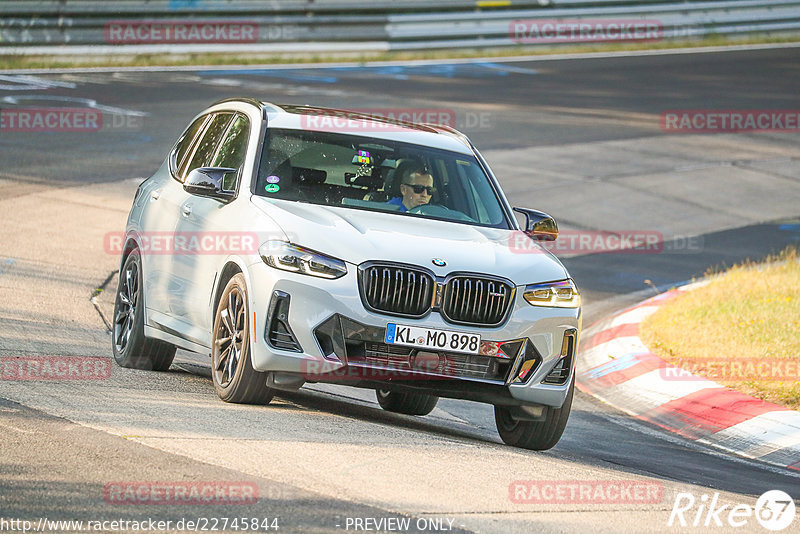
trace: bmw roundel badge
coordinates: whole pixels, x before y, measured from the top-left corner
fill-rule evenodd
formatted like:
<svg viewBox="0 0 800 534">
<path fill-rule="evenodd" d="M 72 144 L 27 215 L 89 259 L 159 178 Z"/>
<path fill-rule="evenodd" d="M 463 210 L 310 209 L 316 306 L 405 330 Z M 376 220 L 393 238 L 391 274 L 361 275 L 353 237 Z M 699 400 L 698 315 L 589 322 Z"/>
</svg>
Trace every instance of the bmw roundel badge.
<svg viewBox="0 0 800 534">
<path fill-rule="evenodd" d="M 446 265 L 446 262 L 443 260 L 439 258 L 434 258 L 433 260 L 432 258 L 432 263 L 437 266 L 442 267 Z"/>
</svg>

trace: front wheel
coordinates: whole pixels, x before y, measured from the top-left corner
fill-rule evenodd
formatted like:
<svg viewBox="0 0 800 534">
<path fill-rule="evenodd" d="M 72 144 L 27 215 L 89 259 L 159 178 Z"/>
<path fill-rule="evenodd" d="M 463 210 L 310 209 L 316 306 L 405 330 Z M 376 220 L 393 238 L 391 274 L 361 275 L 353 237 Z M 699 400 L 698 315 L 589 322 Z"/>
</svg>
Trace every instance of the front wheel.
<svg viewBox="0 0 800 534">
<path fill-rule="evenodd" d="M 438 401 L 438 397 L 436 396 L 418 393 L 389 391 L 384 389 L 378 389 L 376 392 L 378 401 L 380 405 L 384 410 L 397 413 L 422 416 L 427 415 L 434 409 Z"/>
<path fill-rule="evenodd" d="M 514 418 L 509 407 L 495 406 L 495 419 L 498 432 L 504 443 L 517 447 L 534 450 L 547 450 L 555 446 L 560 439 L 566 426 L 570 411 L 574 392 L 574 377 L 562 408 L 544 407 L 544 421 L 528 421 Z"/>
<path fill-rule="evenodd" d="M 120 273 L 113 315 L 112 342 L 113 356 L 121 367 L 149 370 L 164 371 L 168 370 L 175 356 L 176 347 L 166 342 L 145 337 L 144 332 L 144 308 L 142 262 L 138 249 L 134 249 L 129 254 Z"/>
<path fill-rule="evenodd" d="M 225 287 L 216 310 L 213 329 L 212 350 L 212 377 L 215 389 L 222 400 L 233 403 L 256 404 L 266 404 L 270 402 L 275 393 L 266 385 L 267 373 L 255 371 L 251 362 L 249 332 L 252 327 L 249 320 L 250 315 L 245 280 L 244 276 L 240 273 L 232 277 Z"/>
</svg>

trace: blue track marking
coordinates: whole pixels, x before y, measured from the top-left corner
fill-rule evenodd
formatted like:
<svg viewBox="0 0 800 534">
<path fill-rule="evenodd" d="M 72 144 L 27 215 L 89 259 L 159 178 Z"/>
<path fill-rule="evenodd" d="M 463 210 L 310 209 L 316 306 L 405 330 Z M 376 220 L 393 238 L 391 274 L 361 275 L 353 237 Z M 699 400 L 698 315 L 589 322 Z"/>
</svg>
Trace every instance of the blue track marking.
<svg viewBox="0 0 800 534">
<path fill-rule="evenodd" d="M 203 0 L 170 0 L 168 6 L 170 10 L 186 10 L 190 9 L 194 10 L 201 9 L 208 9 L 207 1 Z"/>
<path fill-rule="evenodd" d="M 205 70 L 196 72 L 201 76 L 228 76 L 245 75 L 270 77 L 302 82 L 331 84 L 336 83 L 340 80 L 339 75 L 353 73 L 381 78 L 386 78 L 398 80 L 406 80 L 413 76 L 428 77 L 439 77 L 451 79 L 458 78 L 485 78 L 518 74 L 535 75 L 539 73 L 535 70 L 500 63 L 486 62 L 477 62 L 475 63 L 457 63 L 451 64 L 364 66 L 322 68 L 315 69 L 306 67 L 282 69 L 259 68 L 249 69 L 235 69 Z"/>
<path fill-rule="evenodd" d="M 518 67 L 509 64 L 485 62 L 476 63 L 487 69 L 494 69 L 498 71 L 503 75 L 507 75 L 509 73 L 522 74 L 535 75 L 539 74 L 537 70 L 533 69 Z"/>
<path fill-rule="evenodd" d="M 614 359 L 594 369 L 581 373 L 589 379 L 596 379 L 602 377 L 611 373 L 623 370 L 632 367 L 640 362 L 640 357 L 649 353 L 643 352 L 639 352 L 635 353 L 629 353 Z"/>
<path fill-rule="evenodd" d="M 3 261 L 3 265 L 6 266 L 10 266 L 14 264 L 16 260 L 12 258 L 8 258 Z M 4 271 L 1 267 L 0 269 L 0 274 L 2 274 L 5 272 Z"/>
</svg>

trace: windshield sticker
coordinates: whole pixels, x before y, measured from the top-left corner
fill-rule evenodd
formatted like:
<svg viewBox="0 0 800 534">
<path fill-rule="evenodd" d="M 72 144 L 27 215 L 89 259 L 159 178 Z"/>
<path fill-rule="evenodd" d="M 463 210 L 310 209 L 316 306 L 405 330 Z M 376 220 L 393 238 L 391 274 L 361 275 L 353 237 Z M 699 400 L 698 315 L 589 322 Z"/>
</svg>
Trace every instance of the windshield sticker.
<svg viewBox="0 0 800 534">
<path fill-rule="evenodd" d="M 267 184 L 265 187 L 265 191 L 269 193 L 274 193 L 279 191 L 280 190 L 280 186 L 276 184 Z"/>
<path fill-rule="evenodd" d="M 471 165 L 470 162 L 461 160 L 456 160 L 457 164 L 466 166 L 470 166 Z"/>
<path fill-rule="evenodd" d="M 275 184 L 279 182 L 280 182 L 280 178 L 277 176 L 273 175 L 266 177 L 266 181 L 270 184 Z"/>
<path fill-rule="evenodd" d="M 362 150 L 358 150 L 358 152 L 354 159 L 353 164 L 372 164 L 372 159 L 369 152 Z"/>
</svg>

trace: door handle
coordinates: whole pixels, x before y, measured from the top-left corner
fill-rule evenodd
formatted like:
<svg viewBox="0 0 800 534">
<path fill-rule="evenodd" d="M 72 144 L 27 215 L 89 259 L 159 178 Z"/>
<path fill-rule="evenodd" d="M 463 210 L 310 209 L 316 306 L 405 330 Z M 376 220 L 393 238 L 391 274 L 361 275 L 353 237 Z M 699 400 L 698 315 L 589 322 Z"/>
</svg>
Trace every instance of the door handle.
<svg viewBox="0 0 800 534">
<path fill-rule="evenodd" d="M 192 205 L 188 204 L 190 205 L 186 205 L 182 206 L 182 214 L 186 217 L 190 216 L 192 212 Z"/>
</svg>

